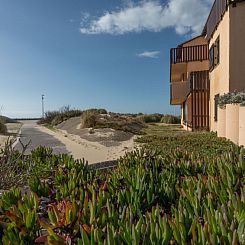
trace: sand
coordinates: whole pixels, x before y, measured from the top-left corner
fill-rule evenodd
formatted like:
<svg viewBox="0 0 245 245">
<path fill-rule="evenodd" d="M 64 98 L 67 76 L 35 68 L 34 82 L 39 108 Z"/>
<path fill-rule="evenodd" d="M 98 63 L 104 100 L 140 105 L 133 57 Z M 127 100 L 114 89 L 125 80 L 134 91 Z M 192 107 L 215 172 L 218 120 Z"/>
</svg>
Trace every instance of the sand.
<svg viewBox="0 0 245 245">
<path fill-rule="evenodd" d="M 128 152 L 132 151 L 138 146 L 133 140 L 138 136 L 133 136 L 126 140 L 120 141 L 111 142 L 111 144 L 104 144 L 105 140 L 105 137 L 108 137 L 110 142 L 110 138 L 114 132 L 109 129 L 110 133 L 105 134 L 103 129 L 100 134 L 98 129 L 96 132 L 92 141 L 84 138 L 80 135 L 70 134 L 65 130 L 59 129 L 51 130 L 45 127 L 37 125 L 38 129 L 43 132 L 51 135 L 56 138 L 64 144 L 69 152 L 72 154 L 75 159 L 81 159 L 83 158 L 88 161 L 89 164 L 113 160 L 116 160 L 123 156 Z M 96 135 L 100 138 L 102 133 L 102 141 L 98 140 L 96 143 L 95 139 Z M 77 124 L 73 126 L 77 128 Z M 86 134 L 89 129 L 87 129 Z"/>
<path fill-rule="evenodd" d="M 8 130 L 8 134 L 6 135 L 0 135 L 0 149 L 4 147 L 5 143 L 9 140 L 15 140 L 19 131 L 21 127 L 21 123 L 7 123 L 6 125 Z"/>
</svg>

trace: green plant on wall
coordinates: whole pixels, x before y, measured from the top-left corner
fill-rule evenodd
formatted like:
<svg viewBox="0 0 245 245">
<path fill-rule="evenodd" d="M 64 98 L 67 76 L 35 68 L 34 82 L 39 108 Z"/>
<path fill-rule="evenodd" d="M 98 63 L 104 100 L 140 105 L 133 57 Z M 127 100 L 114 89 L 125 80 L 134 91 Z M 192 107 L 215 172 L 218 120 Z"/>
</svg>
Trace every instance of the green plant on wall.
<svg viewBox="0 0 245 245">
<path fill-rule="evenodd" d="M 227 104 L 239 104 L 243 106 L 245 105 L 245 92 L 230 92 L 228 93 L 227 93 L 219 97 L 218 103 L 220 108 L 224 108 Z"/>
</svg>

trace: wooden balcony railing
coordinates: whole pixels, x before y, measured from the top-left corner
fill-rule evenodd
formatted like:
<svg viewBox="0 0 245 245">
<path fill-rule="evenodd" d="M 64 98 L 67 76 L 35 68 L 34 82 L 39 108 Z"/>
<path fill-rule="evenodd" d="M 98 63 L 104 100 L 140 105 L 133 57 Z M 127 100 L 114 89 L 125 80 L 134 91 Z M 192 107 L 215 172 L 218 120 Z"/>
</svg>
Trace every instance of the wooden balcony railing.
<svg viewBox="0 0 245 245">
<path fill-rule="evenodd" d="M 170 51 L 170 60 L 171 64 L 182 63 L 186 62 L 190 62 L 199 61 L 208 60 L 209 56 L 208 45 L 196 45 L 198 46 L 180 47 L 176 48 L 172 48 Z"/>
<path fill-rule="evenodd" d="M 204 129 L 209 130 L 209 123 L 210 125 L 209 118 L 210 113 L 209 111 L 210 89 L 209 72 L 208 70 L 206 71 L 192 72 L 190 75 L 191 94 L 192 104 L 192 126 L 193 130 L 202 130 Z"/>
</svg>

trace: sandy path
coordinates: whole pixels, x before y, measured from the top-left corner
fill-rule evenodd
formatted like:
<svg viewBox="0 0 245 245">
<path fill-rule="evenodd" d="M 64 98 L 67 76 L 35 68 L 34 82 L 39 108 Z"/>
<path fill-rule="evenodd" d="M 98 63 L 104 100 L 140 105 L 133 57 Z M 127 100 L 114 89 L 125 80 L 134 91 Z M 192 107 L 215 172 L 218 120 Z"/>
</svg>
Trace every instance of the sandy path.
<svg viewBox="0 0 245 245">
<path fill-rule="evenodd" d="M 69 153 L 66 148 L 65 144 L 64 144 L 60 141 L 48 133 L 45 133 L 40 130 L 38 124 L 37 126 L 36 121 L 29 120 L 24 122 L 20 132 L 18 141 L 14 144 L 14 149 L 21 151 L 23 151 L 23 144 L 24 146 L 28 145 L 27 149 L 26 149 L 25 153 L 28 154 L 33 150 L 39 147 L 39 146 L 43 146 L 52 148 L 54 153 L 56 154 L 65 153 Z"/>
<path fill-rule="evenodd" d="M 65 145 L 68 152 L 73 155 L 74 159 L 81 159 L 83 158 L 89 162 L 89 164 L 107 161 L 110 160 L 115 160 L 123 156 L 127 152 L 132 151 L 136 147 L 136 143 L 134 141 L 135 137 L 133 137 L 129 140 L 121 142 L 118 146 L 113 146 L 107 147 L 97 142 L 93 142 L 83 139 L 76 135 L 67 134 L 65 131 L 57 130 L 51 130 L 45 127 L 37 125 L 38 130 L 53 136 Z"/>
</svg>

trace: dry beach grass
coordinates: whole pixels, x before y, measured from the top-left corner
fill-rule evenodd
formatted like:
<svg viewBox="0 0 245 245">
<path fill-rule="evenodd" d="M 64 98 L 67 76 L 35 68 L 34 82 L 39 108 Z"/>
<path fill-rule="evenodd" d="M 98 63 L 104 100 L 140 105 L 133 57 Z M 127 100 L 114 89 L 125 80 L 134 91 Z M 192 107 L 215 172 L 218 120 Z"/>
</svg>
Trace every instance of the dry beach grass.
<svg viewBox="0 0 245 245">
<path fill-rule="evenodd" d="M 7 139 L 12 139 L 16 137 L 17 137 L 18 134 L 20 130 L 22 124 L 18 122 L 14 122 L 12 123 L 7 123 L 5 124 L 6 128 L 7 131 L 3 134 L 0 133 L 0 149 L 4 147 L 5 143 L 9 140 Z"/>
</svg>

